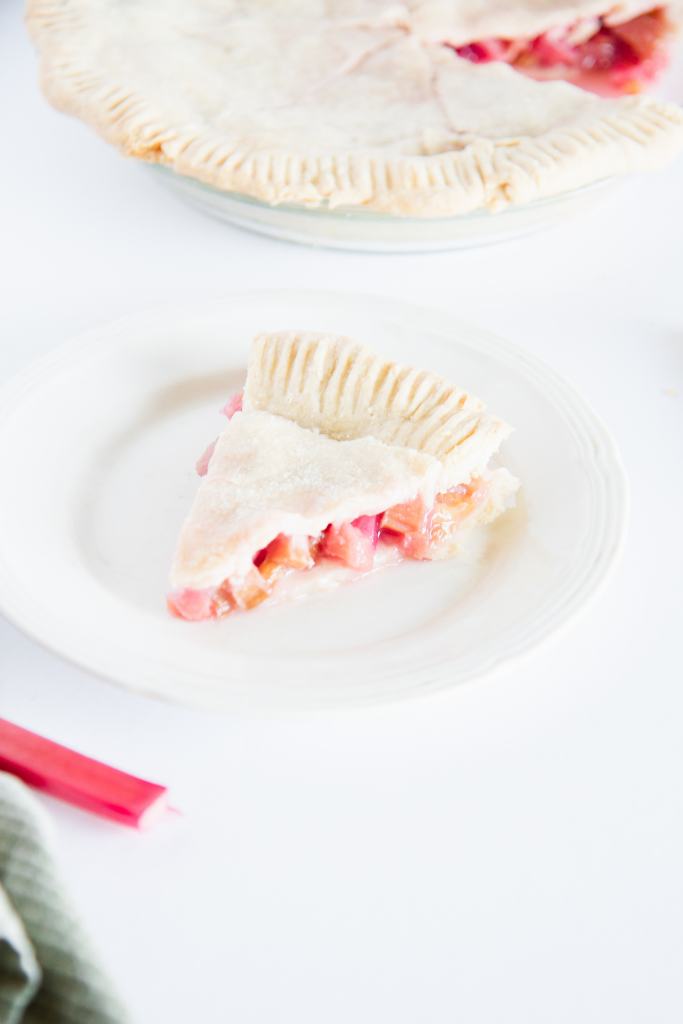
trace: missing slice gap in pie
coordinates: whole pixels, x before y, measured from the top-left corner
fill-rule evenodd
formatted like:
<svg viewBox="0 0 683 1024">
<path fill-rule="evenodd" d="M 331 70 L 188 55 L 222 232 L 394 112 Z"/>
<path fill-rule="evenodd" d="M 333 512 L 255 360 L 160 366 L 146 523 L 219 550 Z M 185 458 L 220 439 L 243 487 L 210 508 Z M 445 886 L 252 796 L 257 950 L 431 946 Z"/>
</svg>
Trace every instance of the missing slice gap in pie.
<svg viewBox="0 0 683 1024">
<path fill-rule="evenodd" d="M 513 503 L 519 482 L 504 468 L 491 468 L 490 461 L 511 429 L 486 411 L 482 402 L 433 374 L 388 362 L 347 338 L 308 333 L 278 333 L 258 336 L 253 345 L 244 392 L 230 400 L 224 410 L 229 419 L 221 435 L 200 460 L 197 469 L 203 478 L 190 513 L 182 528 L 172 568 L 168 608 L 179 617 L 192 620 L 219 618 L 236 610 L 249 610 L 269 599 L 287 599 L 303 575 L 314 570 L 332 586 L 404 559 L 431 560 L 454 557 L 473 526 L 490 523 Z"/>
<path fill-rule="evenodd" d="M 527 74 L 540 79 L 560 78 L 603 95 L 635 94 L 654 82 L 668 64 L 669 48 L 680 12 L 666 6 L 653 6 L 645 0 L 609 4 L 602 0 L 580 0 L 573 4 L 547 0 L 536 4 L 470 3 L 460 5 L 463 15 L 447 41 L 460 56 L 474 63 L 504 62 Z"/>
</svg>

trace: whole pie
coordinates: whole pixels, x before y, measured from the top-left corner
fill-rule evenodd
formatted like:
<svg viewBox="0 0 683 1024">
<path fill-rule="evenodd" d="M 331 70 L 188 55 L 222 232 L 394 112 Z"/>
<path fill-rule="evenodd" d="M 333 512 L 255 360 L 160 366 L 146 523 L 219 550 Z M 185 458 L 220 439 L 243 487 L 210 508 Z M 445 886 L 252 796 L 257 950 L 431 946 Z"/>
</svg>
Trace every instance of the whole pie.
<svg viewBox="0 0 683 1024">
<path fill-rule="evenodd" d="M 683 146 L 683 112 L 676 106 L 634 95 L 603 99 L 556 77 L 606 92 L 634 93 L 661 69 L 674 15 L 671 8 L 651 7 L 647 0 L 529 0 L 515 4 L 492 0 L 220 0 L 29 0 L 29 26 L 41 53 L 44 90 L 56 106 L 84 118 L 127 154 L 167 166 L 221 189 L 277 203 L 355 207 L 416 216 L 452 215 L 481 208 L 495 209 L 559 193 L 626 171 L 655 167 Z"/>
<path fill-rule="evenodd" d="M 350 339 L 307 333 L 276 333 L 255 338 L 243 394 L 233 396 L 224 410 L 229 423 L 197 464 L 202 482 L 180 536 L 172 568 L 168 607 L 177 616 L 191 620 L 218 618 L 234 611 L 251 609 L 267 599 L 287 599 L 312 582 L 329 587 L 401 560 L 433 560 L 453 557 L 473 526 L 489 523 L 513 503 L 518 482 L 506 468 L 492 468 L 490 462 L 511 428 L 487 412 L 482 402 L 433 374 L 387 362 Z"/>
</svg>

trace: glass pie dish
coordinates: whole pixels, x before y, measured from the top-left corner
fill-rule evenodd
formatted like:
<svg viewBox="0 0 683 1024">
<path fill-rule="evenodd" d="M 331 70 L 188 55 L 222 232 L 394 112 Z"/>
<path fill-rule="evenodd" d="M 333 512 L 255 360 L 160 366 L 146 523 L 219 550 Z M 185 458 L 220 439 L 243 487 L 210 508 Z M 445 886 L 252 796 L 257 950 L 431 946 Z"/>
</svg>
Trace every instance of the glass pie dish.
<svg viewBox="0 0 683 1024">
<path fill-rule="evenodd" d="M 272 237 L 303 244 L 355 251 L 397 253 L 408 253 L 463 249 L 506 241 L 550 227 L 569 218 L 586 213 L 602 200 L 616 179 L 607 178 L 570 191 L 524 204 L 510 206 L 496 212 L 481 210 L 457 216 L 422 218 L 379 213 L 358 208 L 330 208 L 285 204 L 274 205 L 242 194 L 223 191 L 157 164 L 148 164 L 149 169 L 163 184 L 188 202 L 212 216 L 242 228 Z"/>
</svg>

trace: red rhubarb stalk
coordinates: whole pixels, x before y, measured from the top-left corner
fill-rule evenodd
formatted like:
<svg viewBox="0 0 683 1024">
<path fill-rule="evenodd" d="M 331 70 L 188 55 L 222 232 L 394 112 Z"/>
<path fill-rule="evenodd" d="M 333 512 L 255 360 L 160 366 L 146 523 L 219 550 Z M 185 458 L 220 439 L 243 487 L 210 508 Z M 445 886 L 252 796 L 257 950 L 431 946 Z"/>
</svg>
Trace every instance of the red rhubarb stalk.
<svg viewBox="0 0 683 1024">
<path fill-rule="evenodd" d="M 0 769 L 15 775 L 28 784 L 53 796 L 101 816 L 135 827 L 143 827 L 166 809 L 167 788 L 135 777 L 70 749 L 0 718 Z"/>
</svg>

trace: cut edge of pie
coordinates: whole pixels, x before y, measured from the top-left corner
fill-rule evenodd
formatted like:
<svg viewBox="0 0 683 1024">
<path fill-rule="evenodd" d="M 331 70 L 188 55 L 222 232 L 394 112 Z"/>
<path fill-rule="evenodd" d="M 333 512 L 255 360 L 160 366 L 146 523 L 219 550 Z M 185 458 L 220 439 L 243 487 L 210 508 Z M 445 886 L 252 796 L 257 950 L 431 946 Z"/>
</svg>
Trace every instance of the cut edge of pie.
<svg viewBox="0 0 683 1024">
<path fill-rule="evenodd" d="M 176 617 L 193 620 L 220 618 L 237 609 L 248 610 L 268 599 L 296 596 L 318 574 L 342 568 L 352 580 L 380 566 L 403 559 L 432 560 L 453 557 L 473 527 L 491 522 L 513 503 L 519 483 L 505 468 L 491 468 L 490 458 L 511 428 L 487 414 L 481 402 L 436 376 L 385 361 L 348 338 L 304 332 L 283 332 L 255 338 L 243 398 L 236 396 L 224 408 L 230 422 L 197 467 L 204 478 L 180 534 L 171 573 L 168 607 Z"/>
<path fill-rule="evenodd" d="M 400 154 L 378 147 L 330 151 L 249 143 L 228 131 L 217 131 L 205 122 L 166 118 L 149 98 L 106 72 L 97 62 L 89 59 L 78 32 L 87 33 L 84 0 L 29 0 L 28 24 L 40 51 L 43 88 L 54 105 L 85 120 L 128 155 L 160 164 L 222 190 L 252 197 L 271 203 L 360 207 L 381 212 L 422 217 L 448 216 L 484 209 L 493 210 L 567 192 L 614 175 L 661 166 L 683 146 L 683 111 L 672 103 L 639 97 L 581 103 L 563 125 L 536 134 L 512 134 L 508 137 L 465 136 L 432 152 Z M 473 73 L 491 76 L 491 87 L 505 93 L 521 75 L 505 63 L 470 64 Z M 578 90 L 564 82 L 528 82 L 537 89 Z M 443 44 L 431 44 L 434 50 L 446 50 Z M 453 54 L 453 60 L 469 63 Z"/>
<path fill-rule="evenodd" d="M 492 3 L 468 15 L 465 7 L 461 21 L 454 26 L 448 37 L 448 44 L 461 56 L 475 63 L 504 61 L 524 73 L 543 80 L 561 79 L 604 96 L 635 94 L 654 82 L 668 65 L 670 45 L 679 28 L 682 14 L 680 2 L 652 4 L 652 0 L 639 0 L 608 6 L 605 0 L 583 0 L 582 4 L 576 4 L 568 21 L 570 10 L 560 4 L 523 8 L 517 5 L 499 10 Z"/>
</svg>

